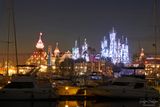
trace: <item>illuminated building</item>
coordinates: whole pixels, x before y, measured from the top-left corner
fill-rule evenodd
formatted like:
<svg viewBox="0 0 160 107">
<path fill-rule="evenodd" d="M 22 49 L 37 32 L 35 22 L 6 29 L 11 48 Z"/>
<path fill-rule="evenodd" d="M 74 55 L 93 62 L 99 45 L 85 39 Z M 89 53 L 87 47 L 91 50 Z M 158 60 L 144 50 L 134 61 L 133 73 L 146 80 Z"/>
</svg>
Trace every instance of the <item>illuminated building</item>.
<svg viewBox="0 0 160 107">
<path fill-rule="evenodd" d="M 88 63 L 89 60 L 88 47 L 87 41 L 85 37 L 84 41 L 84 45 L 83 43 L 82 48 L 81 57 L 87 61 Z"/>
<path fill-rule="evenodd" d="M 69 50 L 63 54 L 60 58 L 59 62 L 61 63 L 62 62 L 66 59 L 71 59 L 72 58 L 72 54 Z"/>
<path fill-rule="evenodd" d="M 60 51 L 58 47 L 58 41 L 56 44 L 56 47 L 54 51 L 54 55 L 55 57 L 59 57 Z"/>
<path fill-rule="evenodd" d="M 154 55 L 152 56 L 151 54 L 149 57 L 148 55 L 145 59 L 145 69 L 146 73 L 145 74 L 147 78 L 160 78 L 160 56 L 157 55 L 156 59 Z"/>
<path fill-rule="evenodd" d="M 72 49 L 72 58 L 75 60 L 81 58 L 85 59 L 88 63 L 89 60 L 88 47 L 87 41 L 85 37 L 84 42 L 81 48 L 81 53 L 79 47 L 77 45 L 77 40 L 75 41 L 75 45 Z"/>
<path fill-rule="evenodd" d="M 146 79 L 151 79 L 160 78 L 160 55 L 156 55 L 156 58 L 155 55 L 148 55 L 147 53 L 147 56 L 144 52 L 144 50 L 142 47 L 141 50 L 139 54 L 135 59 L 132 64 L 132 66 L 137 67 L 144 67 L 145 69 L 145 73 Z"/>
<path fill-rule="evenodd" d="M 77 39 L 75 42 L 75 45 L 72 49 L 72 58 L 75 60 L 79 58 L 80 58 L 80 54 L 79 49 L 77 45 Z"/>
<path fill-rule="evenodd" d="M 40 33 L 38 42 L 37 42 L 36 46 L 36 50 L 34 52 L 26 62 L 26 64 L 31 65 L 38 65 L 36 66 L 43 65 L 47 65 L 46 57 L 47 55 L 45 51 L 44 50 L 44 45 L 41 39 L 42 33 Z"/>
<path fill-rule="evenodd" d="M 108 43 L 106 39 L 106 38 L 105 36 L 103 41 L 101 41 L 101 46 L 102 52 L 101 50 L 101 55 L 106 58 L 107 57 L 109 56 Z"/>
<path fill-rule="evenodd" d="M 52 55 L 53 57 L 52 52 L 52 47 L 50 46 L 48 46 L 48 50 L 47 59 L 47 64 L 48 66 L 52 66 Z"/>
<path fill-rule="evenodd" d="M 116 39 L 116 32 L 114 31 L 114 27 L 112 31 L 109 35 L 109 40 L 108 42 L 105 36 L 103 41 L 101 41 L 101 57 L 104 58 L 110 58 L 111 60 L 114 64 L 121 63 L 128 64 L 129 62 L 129 55 L 128 42 L 126 37 L 125 40 L 123 36 L 122 39 Z"/>
</svg>

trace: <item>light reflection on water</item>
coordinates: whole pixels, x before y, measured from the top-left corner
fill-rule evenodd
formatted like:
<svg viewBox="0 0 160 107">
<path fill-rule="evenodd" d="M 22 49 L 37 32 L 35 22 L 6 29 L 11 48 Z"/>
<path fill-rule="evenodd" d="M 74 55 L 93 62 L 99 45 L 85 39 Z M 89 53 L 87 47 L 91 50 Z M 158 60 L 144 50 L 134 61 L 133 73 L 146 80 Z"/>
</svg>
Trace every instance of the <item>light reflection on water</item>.
<svg viewBox="0 0 160 107">
<path fill-rule="evenodd" d="M 0 106 L 3 107 L 142 107 L 144 106 L 137 101 L 58 101 L 54 102 L 50 101 L 0 101 Z M 159 105 L 155 105 L 157 106 L 153 106 L 156 107 L 160 107 Z"/>
</svg>

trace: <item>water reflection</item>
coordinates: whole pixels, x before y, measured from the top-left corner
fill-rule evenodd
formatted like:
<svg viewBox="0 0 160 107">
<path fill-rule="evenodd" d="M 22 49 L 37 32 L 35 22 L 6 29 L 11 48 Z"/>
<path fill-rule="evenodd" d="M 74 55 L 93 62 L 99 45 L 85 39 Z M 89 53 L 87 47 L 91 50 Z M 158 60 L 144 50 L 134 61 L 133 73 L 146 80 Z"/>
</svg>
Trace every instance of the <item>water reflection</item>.
<svg viewBox="0 0 160 107">
<path fill-rule="evenodd" d="M 3 105 L 3 107 L 57 107 L 57 102 L 53 102 L 39 101 L 0 101 L 0 105 Z"/>
<path fill-rule="evenodd" d="M 57 107 L 142 107 L 144 106 L 137 101 L 62 101 L 58 102 L 58 103 Z"/>
<path fill-rule="evenodd" d="M 96 101 L 0 101 L 0 105 L 3 105 L 3 107 L 144 107 L 144 105 L 139 103 L 139 101 L 98 101 L 94 100 Z M 159 107 L 158 103 L 157 105 L 153 106 L 155 107 Z"/>
</svg>

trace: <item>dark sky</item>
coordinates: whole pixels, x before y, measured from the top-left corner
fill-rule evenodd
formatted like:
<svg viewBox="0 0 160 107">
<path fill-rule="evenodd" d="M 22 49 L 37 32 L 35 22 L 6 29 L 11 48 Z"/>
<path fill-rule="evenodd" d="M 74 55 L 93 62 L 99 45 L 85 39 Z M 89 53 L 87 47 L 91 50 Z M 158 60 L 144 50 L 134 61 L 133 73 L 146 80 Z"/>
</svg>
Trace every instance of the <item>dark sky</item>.
<svg viewBox="0 0 160 107">
<path fill-rule="evenodd" d="M 144 47 L 146 53 L 151 53 L 155 49 L 151 46 L 154 41 L 153 28 L 153 0 L 15 0 L 15 17 L 18 45 L 18 53 L 32 53 L 35 48 L 35 44 L 38 38 L 38 32 L 44 32 L 44 36 L 42 38 L 45 44 L 45 49 L 49 45 L 55 46 L 55 44 L 58 40 L 59 44 L 60 50 L 65 51 L 69 49 L 73 46 L 76 39 L 80 38 L 82 44 L 83 39 L 87 38 L 89 46 L 94 47 L 98 52 L 100 49 L 100 42 L 103 38 L 103 36 L 107 36 L 114 26 L 118 37 L 123 36 L 121 35 L 128 37 L 130 53 L 135 53 L 140 47 Z M 5 50 L 7 45 L 3 41 L 7 41 L 7 17 L 6 4 L 5 0 L 0 0 L 0 42 L 1 40 L 0 47 L 3 53 Z M 156 38 L 158 42 L 160 40 L 160 36 Z M 158 45 L 158 50 L 160 47 L 160 45 Z"/>
</svg>

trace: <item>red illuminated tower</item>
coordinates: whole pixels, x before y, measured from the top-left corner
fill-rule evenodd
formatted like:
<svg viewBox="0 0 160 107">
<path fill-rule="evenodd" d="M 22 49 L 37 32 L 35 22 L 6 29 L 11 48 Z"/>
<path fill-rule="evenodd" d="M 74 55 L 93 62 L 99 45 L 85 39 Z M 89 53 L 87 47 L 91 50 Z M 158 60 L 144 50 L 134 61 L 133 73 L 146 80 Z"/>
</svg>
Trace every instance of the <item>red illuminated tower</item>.
<svg viewBox="0 0 160 107">
<path fill-rule="evenodd" d="M 47 63 L 46 59 L 47 55 L 45 51 L 44 50 L 44 45 L 41 38 L 42 34 L 40 31 L 39 39 L 36 45 L 36 49 L 27 61 L 26 63 L 30 65 L 34 65 L 38 66 L 43 65 L 47 65 Z"/>
</svg>

